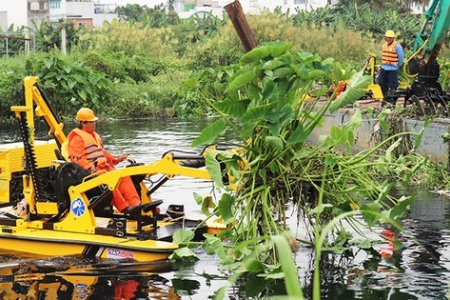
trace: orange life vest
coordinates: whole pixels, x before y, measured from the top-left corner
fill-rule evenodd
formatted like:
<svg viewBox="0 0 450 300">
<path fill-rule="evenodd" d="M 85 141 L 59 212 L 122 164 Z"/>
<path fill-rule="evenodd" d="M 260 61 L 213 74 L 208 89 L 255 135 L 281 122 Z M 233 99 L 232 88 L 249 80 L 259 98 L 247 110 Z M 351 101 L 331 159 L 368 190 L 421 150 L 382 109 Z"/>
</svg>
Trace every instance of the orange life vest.
<svg viewBox="0 0 450 300">
<path fill-rule="evenodd" d="M 93 136 L 87 132 L 78 128 L 74 128 L 73 132 L 80 136 L 83 139 L 84 143 L 86 159 L 90 161 L 94 161 L 97 159 L 105 156 L 103 152 L 103 145 L 102 140 L 99 135 L 95 132 L 94 131 L 94 136 Z"/>
<path fill-rule="evenodd" d="M 385 42 L 382 47 L 382 64 L 393 65 L 397 64 L 399 60 L 395 47 L 398 43 L 394 41 L 389 45 Z"/>
</svg>

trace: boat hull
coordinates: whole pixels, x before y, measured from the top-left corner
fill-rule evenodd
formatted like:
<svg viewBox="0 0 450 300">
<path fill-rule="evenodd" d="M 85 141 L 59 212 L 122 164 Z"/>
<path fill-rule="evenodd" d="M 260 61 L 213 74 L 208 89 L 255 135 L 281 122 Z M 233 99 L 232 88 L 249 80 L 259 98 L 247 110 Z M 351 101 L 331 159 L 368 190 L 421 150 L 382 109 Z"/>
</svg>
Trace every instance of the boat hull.
<svg viewBox="0 0 450 300">
<path fill-rule="evenodd" d="M 32 229 L 28 228 L 14 232 L 10 232 L 12 228 L 3 226 L 0 235 L 0 249 L 5 250 L 24 252 L 37 255 L 49 256 L 89 255 L 101 258 L 116 259 L 131 259 L 137 261 L 154 261 L 167 259 L 174 250 L 178 249 L 178 245 L 168 242 L 153 240 L 139 240 L 136 238 L 107 236 L 90 234 L 76 233 L 42 229 Z"/>
</svg>

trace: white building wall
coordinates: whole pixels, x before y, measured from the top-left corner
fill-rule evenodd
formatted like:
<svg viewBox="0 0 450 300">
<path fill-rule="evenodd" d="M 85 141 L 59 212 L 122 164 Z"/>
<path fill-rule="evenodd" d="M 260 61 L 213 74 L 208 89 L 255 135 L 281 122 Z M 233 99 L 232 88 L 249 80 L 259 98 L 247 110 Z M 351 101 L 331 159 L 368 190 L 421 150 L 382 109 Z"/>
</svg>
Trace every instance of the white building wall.
<svg viewBox="0 0 450 300">
<path fill-rule="evenodd" d="M 96 13 L 94 18 L 93 19 L 93 26 L 96 27 L 100 27 L 102 26 L 104 21 L 106 21 L 110 23 L 115 19 L 118 19 L 118 14 L 116 13 L 110 13 L 104 12 L 106 13 Z"/>
<path fill-rule="evenodd" d="M 297 10 L 304 10 L 308 11 L 322 7 L 327 6 L 327 0 L 239 0 L 245 14 L 259 14 L 265 10 L 268 10 L 272 12 L 279 6 L 283 12 L 291 11 L 289 13 L 295 14 Z M 206 0 L 181 0 L 177 2 L 175 6 L 181 18 L 186 18 L 196 13 L 203 11 L 211 11 L 213 15 L 220 16 L 222 15 L 222 9 L 227 5 L 235 1 L 233 0 L 219 0 L 206 2 Z M 197 7 L 187 12 L 183 11 L 184 3 L 191 3 L 193 2 L 197 3 Z M 211 2 L 212 7 L 204 7 L 203 4 Z M 338 0 L 332 0 L 332 5 L 337 3 Z"/>
<path fill-rule="evenodd" d="M 0 11 L 0 32 L 4 32 L 8 29 L 7 18 L 7 11 Z"/>
<path fill-rule="evenodd" d="M 27 10 L 28 12 L 27 4 L 27 0 L 0 0 L 0 11 L 6 11 L 6 22 L 4 19 L 0 21 L 0 23 L 7 23 L 6 27 L 9 28 L 12 24 L 15 28 L 27 25 Z"/>
<path fill-rule="evenodd" d="M 106 3 L 104 4 L 96 3 L 94 9 L 94 13 L 93 26 L 96 27 L 100 27 L 102 26 L 104 21 L 111 23 L 114 19 L 118 19 L 118 14 L 116 13 L 115 12 L 117 8 L 117 4 L 113 3 Z"/>
<path fill-rule="evenodd" d="M 67 11 L 66 2 L 65 0 L 56 1 L 54 0 L 50 0 L 49 13 L 49 21 L 52 22 L 57 22 L 62 18 L 66 18 Z M 53 6 L 52 2 L 54 2 Z"/>
<path fill-rule="evenodd" d="M 245 13 L 259 14 L 264 10 L 268 10 L 272 12 L 279 6 L 284 12 L 288 10 L 292 13 L 296 13 L 296 9 L 309 11 L 312 9 L 316 9 L 327 5 L 327 0 L 241 0 L 240 3 L 243 8 Z M 332 2 L 337 2 L 336 0 Z"/>
<path fill-rule="evenodd" d="M 94 16 L 94 3 L 93 1 L 91 2 L 68 2 L 66 3 L 67 11 L 67 16 L 79 16 L 85 18 L 93 18 Z"/>
</svg>

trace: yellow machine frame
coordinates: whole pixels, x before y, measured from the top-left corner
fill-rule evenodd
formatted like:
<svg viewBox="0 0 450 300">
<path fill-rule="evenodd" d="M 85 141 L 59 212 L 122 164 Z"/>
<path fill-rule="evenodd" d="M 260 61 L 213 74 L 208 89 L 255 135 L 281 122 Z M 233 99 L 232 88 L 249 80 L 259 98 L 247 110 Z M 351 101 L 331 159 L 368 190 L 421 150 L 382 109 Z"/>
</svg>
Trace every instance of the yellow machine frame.
<svg viewBox="0 0 450 300">
<path fill-rule="evenodd" d="M 63 255 L 72 251 L 84 251 L 92 245 L 97 243 L 98 255 L 102 257 L 121 248 L 127 251 L 138 251 L 132 255 L 141 261 L 151 259 L 164 259 L 172 251 L 177 249 L 178 245 L 151 239 L 151 233 L 141 241 L 136 239 L 133 234 L 142 235 L 173 223 L 156 221 L 154 209 L 141 213 L 137 220 L 123 216 L 133 233 L 130 238 L 118 235 L 114 236 L 114 231 L 102 234 L 106 229 L 100 228 L 99 223 L 105 222 L 105 217 L 96 216 L 87 192 L 98 187 L 111 191 L 115 189 L 122 178 L 135 175 L 146 178 L 157 175 L 166 180 L 180 176 L 211 180 L 209 172 L 199 164 L 186 164 L 182 162 L 203 161 L 209 147 L 201 154 L 190 154 L 186 156 L 171 152 L 167 153 L 159 160 L 150 164 L 137 164 L 100 174 L 93 174 L 79 184 L 69 187 L 70 209 L 60 213 L 57 201 L 38 199 L 33 182 L 33 175 L 25 172 L 25 148 L 29 145 L 34 149 L 37 167 L 51 170 L 68 163 L 65 159 L 58 158 L 54 150 L 60 151 L 67 142 L 67 138 L 63 131 L 64 125 L 58 120 L 38 86 L 38 77 L 31 76 L 24 79 L 25 105 L 10 107 L 16 116 L 27 128 L 28 138 L 20 148 L 19 142 L 12 145 L 0 146 L 0 203 L 0 208 L 9 205 L 16 207 L 18 199 L 11 199 L 8 185 L 1 182 L 10 182 L 13 172 L 22 174 L 24 200 L 28 209 L 23 215 L 10 219 L 0 218 L 0 240 L 15 241 L 5 248 L 18 250 L 26 247 L 30 242 L 36 245 L 62 243 L 61 247 L 53 249 L 50 254 Z M 34 116 L 43 117 L 50 128 L 49 133 L 54 139 L 46 142 L 36 141 L 34 133 L 35 127 Z M 151 192 L 144 182 L 140 182 L 142 204 L 152 203 Z M 146 217 L 153 222 L 141 225 L 140 220 Z M 153 257 L 145 254 L 151 248 Z M 38 254 L 45 253 L 42 249 L 36 249 Z M 38 216 L 30 219 L 30 215 Z M 219 227 L 215 224 L 215 231 Z"/>
<path fill-rule="evenodd" d="M 89 200 L 86 195 L 86 192 L 96 187 L 105 186 L 111 191 L 116 188 L 121 178 L 141 174 L 145 174 L 146 178 L 156 174 L 165 174 L 166 177 L 171 178 L 175 176 L 184 176 L 209 180 L 210 176 L 206 169 L 198 169 L 182 166 L 173 158 L 173 154 L 168 153 L 160 160 L 155 163 L 146 165 L 139 165 L 127 168 L 118 169 L 102 174 L 94 174 L 91 178 L 76 186 L 69 187 L 69 191 L 71 206 L 76 205 L 82 205 L 87 209 L 81 214 L 76 216 L 71 208 L 68 213 L 61 221 L 54 223 L 54 230 L 76 232 L 89 233 L 94 234 L 97 226 L 95 216 L 93 210 L 89 208 Z M 30 143 L 35 145 L 34 138 L 34 115 L 43 117 L 50 128 L 49 134 L 55 137 L 59 149 L 67 140 L 67 138 L 63 131 L 64 123 L 59 123 L 53 112 L 43 98 L 37 86 L 38 77 L 26 77 L 24 81 L 25 93 L 25 106 L 12 106 L 11 109 L 15 113 L 17 118 L 21 118 L 20 112 L 25 112 L 30 130 Z M 44 202 L 38 201 L 35 197 L 34 189 L 29 176 L 23 175 L 24 192 L 24 196 L 31 213 L 38 214 L 52 215 L 58 213 L 58 204 L 54 202 Z M 24 222 L 23 220 L 18 220 L 16 230 L 26 227 L 31 228 L 42 228 L 45 221 Z M 143 204 L 151 201 L 151 197 L 145 195 L 148 190 L 144 184 L 141 184 L 144 189 L 141 195 Z M 52 163 L 56 164 L 65 163 L 64 161 L 58 161 L 56 158 Z M 36 105 L 33 114 L 33 107 L 35 103 Z"/>
</svg>

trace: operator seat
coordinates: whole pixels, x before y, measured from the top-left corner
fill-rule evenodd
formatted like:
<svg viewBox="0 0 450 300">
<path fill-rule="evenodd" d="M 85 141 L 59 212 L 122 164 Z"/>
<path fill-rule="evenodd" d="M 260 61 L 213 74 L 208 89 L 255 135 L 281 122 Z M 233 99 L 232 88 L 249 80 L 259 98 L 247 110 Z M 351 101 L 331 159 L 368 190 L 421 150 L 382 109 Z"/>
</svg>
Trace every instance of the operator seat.
<svg viewBox="0 0 450 300">
<path fill-rule="evenodd" d="M 57 168 L 60 168 L 57 178 L 57 185 L 56 189 L 58 194 L 58 198 L 63 199 L 64 203 L 69 203 L 70 201 L 67 190 L 71 185 L 81 183 L 84 177 L 91 175 L 75 163 L 70 161 L 68 147 L 68 141 L 65 141 L 61 144 L 60 149 L 55 149 L 55 154 L 57 159 L 65 162 Z M 86 193 L 91 202 L 89 206 L 93 208 L 95 214 L 101 214 L 107 211 L 112 211 L 112 207 L 110 203 L 112 199 L 112 192 L 102 187 L 96 187 Z"/>
<path fill-rule="evenodd" d="M 68 145 L 68 141 L 66 141 L 61 144 L 60 152 L 65 161 L 70 161 L 69 156 Z"/>
<path fill-rule="evenodd" d="M 56 157 L 58 160 L 70 162 L 68 151 L 68 141 L 66 141 L 61 144 L 60 149 L 58 149 L 58 148 L 54 150 Z"/>
<path fill-rule="evenodd" d="M 110 204 L 112 199 L 112 192 L 102 187 L 97 187 L 85 193 L 91 201 L 89 207 L 93 209 L 96 216 L 109 217 L 114 214 L 113 206 Z M 75 164 L 69 160 L 68 141 L 66 141 L 61 144 L 60 149 L 55 149 L 55 153 L 58 160 L 64 161 L 68 164 Z M 59 176 L 67 180 L 61 180 L 58 186 L 59 190 L 63 189 L 65 198 L 69 201 L 68 196 L 65 191 L 71 185 L 81 183 L 83 178 L 79 176 L 76 182 L 66 179 L 67 174 L 65 172 Z M 89 176 L 89 174 L 77 165 L 75 166 L 64 166 L 61 168 L 66 168 L 73 175 L 70 177 L 77 177 L 73 174 L 77 173 L 80 176 Z M 140 185 L 146 175 L 133 175 L 131 178 L 134 186 L 139 195 L 141 195 L 142 189 Z M 153 201 L 142 206 L 142 210 L 145 212 L 152 211 L 153 215 L 156 215 L 156 207 L 163 202 Z M 143 165 L 140 163 L 135 163 L 128 166 L 129 167 L 135 165 Z M 72 182 L 68 186 L 67 182 Z M 78 171 L 71 170 L 73 169 Z"/>
</svg>

